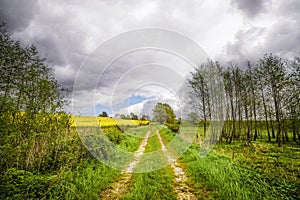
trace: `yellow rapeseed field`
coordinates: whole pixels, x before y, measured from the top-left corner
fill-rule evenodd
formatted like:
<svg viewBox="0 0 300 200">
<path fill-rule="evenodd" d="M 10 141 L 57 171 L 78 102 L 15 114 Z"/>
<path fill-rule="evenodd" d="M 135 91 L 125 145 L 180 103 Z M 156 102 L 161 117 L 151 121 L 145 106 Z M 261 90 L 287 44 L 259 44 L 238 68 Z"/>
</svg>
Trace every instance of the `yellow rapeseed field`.
<svg viewBox="0 0 300 200">
<path fill-rule="evenodd" d="M 115 125 L 122 126 L 134 126 L 147 125 L 151 122 L 147 120 L 146 121 L 138 120 L 127 120 L 112 118 L 101 117 L 89 116 L 72 116 L 73 120 L 72 126 L 98 126 L 102 127 L 117 126 Z"/>
</svg>

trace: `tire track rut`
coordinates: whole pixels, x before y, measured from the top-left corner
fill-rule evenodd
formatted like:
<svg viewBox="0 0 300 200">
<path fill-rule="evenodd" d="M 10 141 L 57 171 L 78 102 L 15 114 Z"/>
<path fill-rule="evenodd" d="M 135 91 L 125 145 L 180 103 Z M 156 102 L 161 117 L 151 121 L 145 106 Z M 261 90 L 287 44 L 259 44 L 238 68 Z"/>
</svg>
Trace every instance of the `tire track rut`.
<svg viewBox="0 0 300 200">
<path fill-rule="evenodd" d="M 162 140 L 162 139 L 158 131 L 156 131 L 156 133 L 161 145 L 162 151 L 166 154 L 168 161 L 170 164 L 174 172 L 175 178 L 175 185 L 174 189 L 177 195 L 177 199 L 182 200 L 197 200 L 197 197 L 189 190 L 191 190 L 187 184 L 186 185 L 187 177 L 184 171 L 180 166 L 176 160 L 172 156 L 168 151 Z"/>
</svg>

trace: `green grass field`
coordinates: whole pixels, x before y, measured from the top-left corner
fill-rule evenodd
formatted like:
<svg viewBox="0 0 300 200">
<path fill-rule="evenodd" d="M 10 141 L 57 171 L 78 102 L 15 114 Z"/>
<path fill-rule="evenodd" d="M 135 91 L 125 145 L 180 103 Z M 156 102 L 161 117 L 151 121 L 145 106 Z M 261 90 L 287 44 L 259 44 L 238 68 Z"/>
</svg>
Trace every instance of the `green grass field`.
<svg viewBox="0 0 300 200">
<path fill-rule="evenodd" d="M 179 163 L 185 170 L 188 177 L 188 185 L 199 199 L 298 199 L 300 195 L 300 147 L 289 143 L 279 147 L 274 143 L 266 142 L 266 140 L 258 140 L 250 145 L 246 146 L 241 142 L 234 141 L 231 145 L 224 143 L 217 143 L 206 156 L 200 157 L 200 142 L 203 138 L 203 128 L 183 127 L 178 135 L 160 125 L 150 124 L 150 126 L 142 126 L 128 127 L 123 130 L 115 126 L 103 128 L 102 133 L 117 147 L 129 152 L 135 152 L 139 147 L 147 131 L 151 131 L 144 154 L 133 172 L 146 172 L 144 173 L 134 173 L 130 182 L 130 186 L 123 199 L 177 199 L 174 190 L 174 175 L 171 168 L 168 164 L 165 156 L 162 152 L 159 140 L 155 133 L 158 128 L 165 144 L 170 152 L 175 151 L 180 153 Z M 13 168 L 5 172 L 3 179 L 6 184 L 1 184 L 1 190 L 5 192 L 2 199 L 84 199 L 97 199 L 102 190 L 108 187 L 112 181 L 117 180 L 121 172 L 109 167 L 95 159 L 81 143 L 82 137 L 77 136 L 77 131 L 83 132 L 84 137 L 96 134 L 97 126 L 91 126 L 90 122 L 85 122 L 90 125 L 70 129 L 71 133 L 60 140 L 61 150 L 57 153 L 62 156 L 62 160 L 56 161 L 58 164 L 63 162 L 69 167 L 62 167 L 58 173 L 38 174 L 31 173 L 24 170 L 17 170 Z M 184 148 L 189 142 L 194 142 L 188 149 Z M 196 138 L 195 130 L 197 130 L 198 140 Z M 96 139 L 94 146 L 98 144 Z M 51 160 L 51 155 L 47 158 Z"/>
<path fill-rule="evenodd" d="M 227 199 L 297 199 L 300 195 L 300 186 L 299 182 L 300 166 L 300 148 L 292 145 L 288 145 L 278 148 L 275 144 L 260 142 L 256 142 L 251 146 L 245 146 L 240 141 L 230 145 L 224 144 L 216 144 L 212 152 L 201 159 L 199 155 L 201 146 L 194 144 L 181 156 L 180 161 L 186 169 L 189 179 L 189 184 L 194 190 L 200 200 L 206 194 L 206 198 Z M 161 134 L 165 141 L 171 141 L 176 135 L 167 130 L 162 130 Z"/>
</svg>

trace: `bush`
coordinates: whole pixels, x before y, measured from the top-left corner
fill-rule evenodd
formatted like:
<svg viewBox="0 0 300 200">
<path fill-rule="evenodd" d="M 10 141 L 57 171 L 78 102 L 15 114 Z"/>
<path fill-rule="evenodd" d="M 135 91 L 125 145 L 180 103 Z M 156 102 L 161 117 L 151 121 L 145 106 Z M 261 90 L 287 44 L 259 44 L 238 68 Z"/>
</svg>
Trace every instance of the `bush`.
<svg viewBox="0 0 300 200">
<path fill-rule="evenodd" d="M 105 128 L 104 131 L 105 135 L 107 136 L 109 140 L 115 144 L 120 144 L 123 139 L 124 141 L 125 137 L 122 132 L 118 127 L 107 127 L 109 128 Z"/>
<path fill-rule="evenodd" d="M 38 175 L 34 175 L 33 173 L 23 170 L 18 170 L 14 168 L 11 168 L 6 171 L 2 177 L 1 185 L 0 186 L 1 194 L 0 198 L 3 199 L 39 199 L 45 194 L 48 189 L 49 185 L 50 187 L 52 177 Z"/>
<path fill-rule="evenodd" d="M 172 131 L 176 133 L 178 132 L 179 128 L 179 124 L 166 124 L 168 123 L 164 124 Z"/>
</svg>

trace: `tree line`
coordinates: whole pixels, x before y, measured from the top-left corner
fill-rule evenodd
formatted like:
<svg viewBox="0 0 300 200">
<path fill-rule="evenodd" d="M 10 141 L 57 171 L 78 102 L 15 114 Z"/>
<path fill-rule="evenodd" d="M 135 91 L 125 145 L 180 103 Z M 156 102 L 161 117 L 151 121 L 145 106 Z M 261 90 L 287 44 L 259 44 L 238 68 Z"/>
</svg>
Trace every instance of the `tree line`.
<svg viewBox="0 0 300 200">
<path fill-rule="evenodd" d="M 190 102 L 196 111 L 190 114 L 195 120 L 195 115 L 200 118 L 204 126 L 204 135 L 206 134 L 208 126 L 214 113 L 212 110 L 213 104 L 210 89 L 211 80 L 206 70 L 213 70 L 213 73 L 218 74 L 223 83 L 222 102 L 224 110 L 224 125 L 219 137 L 220 141 L 224 140 L 228 143 L 232 143 L 233 140 L 242 140 L 246 145 L 266 135 L 268 141 L 276 141 L 279 146 L 292 140 L 300 145 L 300 135 L 299 131 L 300 121 L 300 58 L 298 57 L 288 60 L 272 54 L 266 54 L 255 63 L 247 61 L 241 66 L 230 63 L 227 67 L 222 66 L 217 62 L 210 60 L 196 68 L 188 82 L 191 89 L 190 98 Z"/>
</svg>

